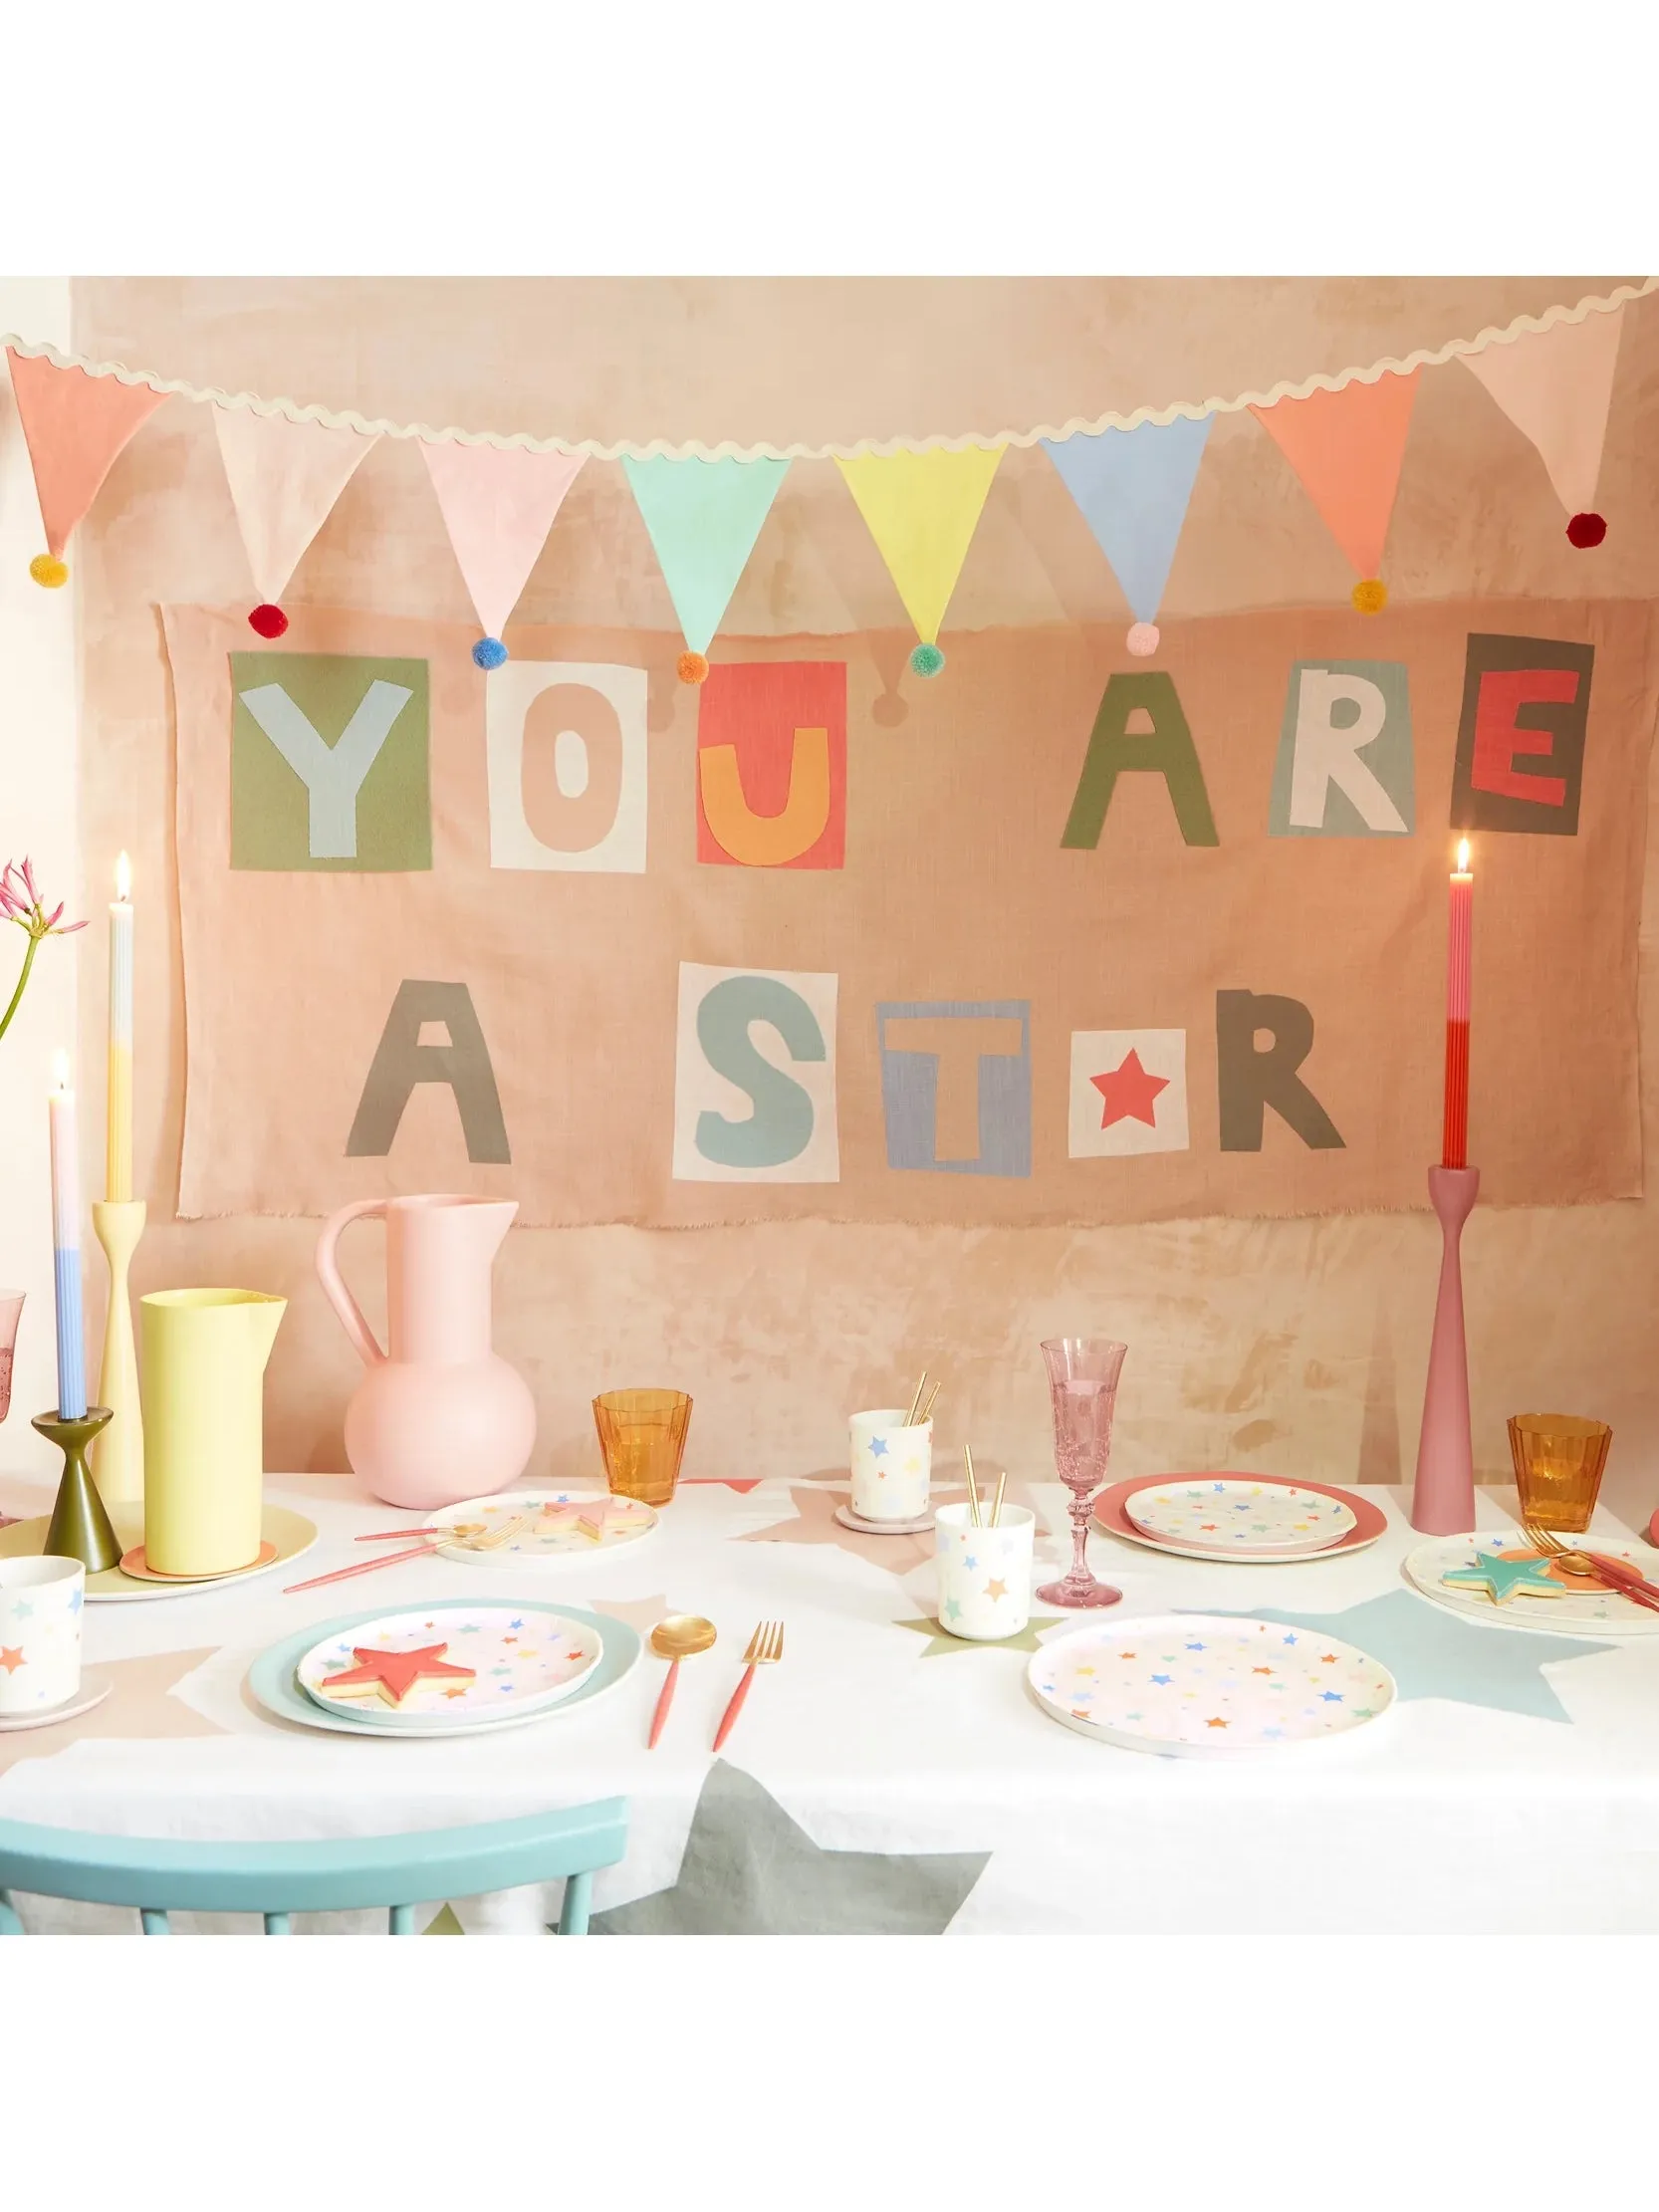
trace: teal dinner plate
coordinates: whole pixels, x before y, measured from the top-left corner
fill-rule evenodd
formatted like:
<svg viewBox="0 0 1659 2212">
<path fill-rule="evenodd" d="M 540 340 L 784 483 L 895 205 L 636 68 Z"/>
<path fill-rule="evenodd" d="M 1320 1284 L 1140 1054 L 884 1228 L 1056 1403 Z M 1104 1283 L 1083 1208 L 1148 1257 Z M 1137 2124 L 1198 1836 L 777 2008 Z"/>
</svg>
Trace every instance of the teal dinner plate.
<svg viewBox="0 0 1659 2212">
<path fill-rule="evenodd" d="M 601 1660 L 578 1690 L 557 1703 L 493 1721 L 450 1724 L 438 1721 L 427 1727 L 379 1723 L 315 1706 L 300 1687 L 295 1674 L 301 1660 L 319 1641 L 386 1617 L 387 1607 L 383 1605 L 326 1622 L 312 1623 L 262 1652 L 248 1669 L 247 1684 L 258 1702 L 277 1718 L 330 1732 L 386 1738 L 478 1736 L 554 1718 L 579 1709 L 617 1686 L 639 1661 L 642 1645 L 638 1632 L 627 1623 L 575 1605 L 559 1604 L 558 1612 L 594 1626 L 603 1639 Z M 426 1611 L 477 1609 L 477 1597 L 429 1602 Z M 546 1607 L 546 1595 L 522 1600 L 529 1606 Z"/>
</svg>

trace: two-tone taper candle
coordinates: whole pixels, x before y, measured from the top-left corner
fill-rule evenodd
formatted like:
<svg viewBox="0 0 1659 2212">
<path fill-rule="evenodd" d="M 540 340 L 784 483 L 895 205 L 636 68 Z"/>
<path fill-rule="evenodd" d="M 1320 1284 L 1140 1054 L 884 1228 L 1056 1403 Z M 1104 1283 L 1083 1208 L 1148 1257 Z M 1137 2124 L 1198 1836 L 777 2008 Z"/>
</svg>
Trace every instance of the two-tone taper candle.
<svg viewBox="0 0 1659 2212">
<path fill-rule="evenodd" d="M 117 898 L 110 906 L 110 958 L 107 1107 L 107 1200 L 123 1204 L 132 1198 L 132 1025 L 133 1003 L 133 911 L 130 899 L 130 866 L 124 852 L 117 863 Z"/>
<path fill-rule="evenodd" d="M 1467 1166 L 1468 1100 L 1469 1094 L 1473 876 L 1470 868 L 1470 843 L 1464 838 L 1458 846 L 1457 868 L 1450 877 L 1443 1152 L 1443 1166 L 1460 1169 Z"/>
<path fill-rule="evenodd" d="M 87 1412 L 80 1231 L 80 1188 L 74 1092 L 69 1087 L 69 1056 L 61 1052 L 55 1056 L 55 1083 L 49 1099 L 52 1212 L 55 1276 L 59 1418 L 80 1420 Z"/>
</svg>

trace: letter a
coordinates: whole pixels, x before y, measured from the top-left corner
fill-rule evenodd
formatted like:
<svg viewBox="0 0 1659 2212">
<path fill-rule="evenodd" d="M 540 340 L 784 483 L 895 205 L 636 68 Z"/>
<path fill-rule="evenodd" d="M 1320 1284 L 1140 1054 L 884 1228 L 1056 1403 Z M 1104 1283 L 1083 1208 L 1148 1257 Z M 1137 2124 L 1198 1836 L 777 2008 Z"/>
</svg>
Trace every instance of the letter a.
<svg viewBox="0 0 1659 2212">
<path fill-rule="evenodd" d="M 347 1157 L 385 1157 L 389 1152 L 414 1086 L 425 1083 L 445 1084 L 453 1091 L 470 1161 L 476 1164 L 507 1164 L 511 1157 L 497 1086 L 488 1050 L 467 986 L 459 983 L 407 980 L 400 985 L 375 1053 L 346 1146 Z M 444 1025 L 450 1042 L 443 1045 L 422 1045 L 419 1032 L 426 1022 Z"/>
<path fill-rule="evenodd" d="M 1079 781 L 1062 840 L 1063 848 L 1092 849 L 1097 846 L 1118 777 L 1129 771 L 1163 776 L 1184 841 L 1189 846 L 1216 847 L 1219 842 L 1202 771 L 1191 733 L 1170 677 L 1161 670 L 1114 674 L 1108 679 L 1094 723 Z M 1152 724 L 1151 732 L 1131 734 L 1127 725 L 1137 709 L 1146 712 Z"/>
</svg>

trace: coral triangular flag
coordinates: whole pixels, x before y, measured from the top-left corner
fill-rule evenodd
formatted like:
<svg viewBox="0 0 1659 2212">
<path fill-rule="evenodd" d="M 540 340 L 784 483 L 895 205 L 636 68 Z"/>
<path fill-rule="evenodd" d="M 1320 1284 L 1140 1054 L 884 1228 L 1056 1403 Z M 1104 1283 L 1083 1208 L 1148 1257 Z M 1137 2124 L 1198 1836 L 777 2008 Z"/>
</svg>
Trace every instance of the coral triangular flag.
<svg viewBox="0 0 1659 2212">
<path fill-rule="evenodd" d="M 943 663 L 936 640 L 1005 447 L 952 450 L 940 448 L 836 459 L 921 642 L 911 658 L 917 673 L 935 673 Z"/>
<path fill-rule="evenodd" d="M 279 634 L 287 625 L 275 605 L 351 477 L 377 440 L 372 434 L 214 404 L 215 425 L 230 492 L 255 585 L 264 606 L 255 613 L 281 619 L 254 624 L 265 634 Z"/>
<path fill-rule="evenodd" d="M 1129 636 L 1130 650 L 1148 653 L 1157 646 L 1156 618 L 1213 419 L 1209 417 L 1178 417 L 1167 424 L 1145 422 L 1132 427 L 1042 441 L 1117 579 L 1136 620 Z"/>
<path fill-rule="evenodd" d="M 1538 449 L 1555 493 L 1570 517 L 1593 509 L 1622 323 L 1621 308 L 1492 345 L 1480 354 L 1460 357 L 1508 417 Z"/>
<path fill-rule="evenodd" d="M 688 648 L 680 672 L 687 680 L 698 681 L 708 672 L 703 657 L 721 621 L 789 464 L 788 460 L 763 457 L 747 460 L 726 456 L 715 459 L 625 456 L 623 463 L 630 487 L 650 536 Z"/>
<path fill-rule="evenodd" d="M 31 460 L 48 548 L 48 558 L 35 564 L 36 580 L 58 585 L 66 579 L 61 558 L 71 534 L 89 510 L 117 457 L 137 429 L 167 396 L 144 385 L 126 384 L 114 375 L 95 376 L 80 368 L 64 367 L 8 349 L 14 394 Z"/>
<path fill-rule="evenodd" d="M 1278 443 L 1351 567 L 1368 585 L 1377 579 L 1398 483 L 1418 379 L 1417 369 L 1404 373 L 1385 372 L 1371 382 L 1354 380 L 1335 390 L 1318 389 L 1304 398 L 1287 398 L 1251 410 Z"/>
<path fill-rule="evenodd" d="M 499 639 L 530 576 L 570 486 L 584 464 L 585 455 L 448 442 L 423 444 L 422 449 L 454 553 L 485 635 L 481 643 L 498 649 L 483 656 L 483 665 L 498 665 L 506 655 Z"/>
</svg>

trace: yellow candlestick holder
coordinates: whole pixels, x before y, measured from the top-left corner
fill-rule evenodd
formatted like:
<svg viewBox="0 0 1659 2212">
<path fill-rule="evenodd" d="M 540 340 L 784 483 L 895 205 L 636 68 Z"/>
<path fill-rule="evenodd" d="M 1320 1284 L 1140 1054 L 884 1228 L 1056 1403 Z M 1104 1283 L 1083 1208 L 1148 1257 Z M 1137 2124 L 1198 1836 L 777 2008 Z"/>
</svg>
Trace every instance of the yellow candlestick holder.
<svg viewBox="0 0 1659 2212">
<path fill-rule="evenodd" d="M 99 1493 L 108 1504 L 138 1504 L 143 1498 L 144 1451 L 137 1364 L 128 1292 L 128 1269 L 147 1220 L 144 1201 L 102 1202 L 92 1204 L 95 1231 L 109 1261 L 110 1291 L 99 1390 L 101 1403 L 111 1409 L 111 1420 L 93 1449 Z"/>
</svg>

